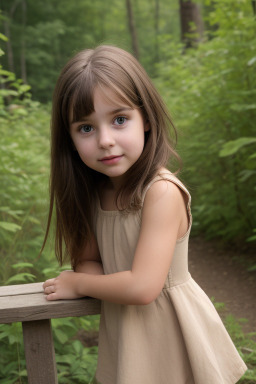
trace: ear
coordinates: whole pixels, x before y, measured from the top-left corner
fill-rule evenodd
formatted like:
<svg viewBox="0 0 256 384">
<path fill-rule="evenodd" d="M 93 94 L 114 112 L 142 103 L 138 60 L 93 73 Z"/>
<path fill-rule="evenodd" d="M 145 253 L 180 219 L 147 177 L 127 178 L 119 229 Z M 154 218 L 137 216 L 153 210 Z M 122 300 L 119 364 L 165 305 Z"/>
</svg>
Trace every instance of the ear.
<svg viewBox="0 0 256 384">
<path fill-rule="evenodd" d="M 144 132 L 146 132 L 150 131 L 150 124 L 148 120 L 144 123 Z"/>
</svg>

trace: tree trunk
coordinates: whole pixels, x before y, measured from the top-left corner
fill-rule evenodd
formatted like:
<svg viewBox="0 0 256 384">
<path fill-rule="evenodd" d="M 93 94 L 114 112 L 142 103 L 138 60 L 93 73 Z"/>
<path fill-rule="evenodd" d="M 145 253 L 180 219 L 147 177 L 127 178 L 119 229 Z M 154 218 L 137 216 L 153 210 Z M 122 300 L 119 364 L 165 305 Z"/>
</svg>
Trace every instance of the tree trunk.
<svg viewBox="0 0 256 384">
<path fill-rule="evenodd" d="M 252 0 L 252 4 L 253 10 L 254 15 L 256 15 L 256 0 Z"/>
<path fill-rule="evenodd" d="M 137 35 L 136 30 L 133 13 L 132 7 L 131 0 L 126 0 L 126 4 L 128 20 L 129 30 L 131 35 L 133 52 L 135 57 L 139 60 L 139 52 Z"/>
<path fill-rule="evenodd" d="M 12 46 L 11 42 L 10 23 L 9 18 L 4 18 L 3 22 L 4 24 L 4 31 L 5 35 L 7 38 L 8 39 L 6 43 L 7 45 L 7 51 L 8 67 L 9 71 L 14 72 L 15 72 L 14 67 L 14 60 Z"/>
<path fill-rule="evenodd" d="M 191 0 L 179 0 L 180 6 L 180 11 L 181 33 L 181 39 L 185 44 L 186 48 L 192 47 L 197 43 L 201 41 L 203 36 L 203 23 L 202 19 L 199 5 L 195 3 Z"/>
<path fill-rule="evenodd" d="M 159 28 L 159 0 L 155 0 L 155 61 L 156 63 L 159 62 L 159 46 L 158 42 Z"/>
<path fill-rule="evenodd" d="M 27 12 L 26 0 L 22 0 L 21 7 L 22 5 L 22 25 L 21 44 L 21 58 L 20 56 L 21 64 L 21 76 L 24 83 L 27 83 L 27 75 L 26 66 L 25 47 L 25 36 L 26 18 L 26 10 Z"/>
</svg>

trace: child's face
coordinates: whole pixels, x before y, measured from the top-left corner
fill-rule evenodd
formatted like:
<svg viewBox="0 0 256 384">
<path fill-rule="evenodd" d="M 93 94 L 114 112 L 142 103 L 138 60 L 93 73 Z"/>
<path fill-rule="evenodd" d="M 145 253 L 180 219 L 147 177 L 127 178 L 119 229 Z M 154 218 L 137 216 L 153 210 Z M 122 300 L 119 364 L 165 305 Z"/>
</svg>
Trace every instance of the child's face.
<svg viewBox="0 0 256 384">
<path fill-rule="evenodd" d="M 134 109 L 120 101 L 114 93 L 110 91 L 107 98 L 97 87 L 94 93 L 94 112 L 80 120 L 72 123 L 72 115 L 70 121 L 70 133 L 75 147 L 83 162 L 92 169 L 104 174 L 110 178 L 115 188 L 124 180 L 125 174 L 134 163 L 139 159 L 144 147 L 144 132 L 149 129 L 148 124 L 145 124 L 142 114 L 138 109 Z"/>
</svg>

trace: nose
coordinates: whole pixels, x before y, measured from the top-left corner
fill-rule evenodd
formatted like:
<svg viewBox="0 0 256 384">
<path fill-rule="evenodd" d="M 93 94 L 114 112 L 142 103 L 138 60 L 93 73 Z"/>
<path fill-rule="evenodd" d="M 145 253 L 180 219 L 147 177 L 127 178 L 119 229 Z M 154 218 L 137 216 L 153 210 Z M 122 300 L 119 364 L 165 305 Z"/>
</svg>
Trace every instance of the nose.
<svg viewBox="0 0 256 384">
<path fill-rule="evenodd" d="M 101 127 L 98 131 L 98 143 L 100 148 L 104 148 L 105 149 L 111 147 L 115 144 L 115 141 L 113 133 L 109 127 Z"/>
</svg>

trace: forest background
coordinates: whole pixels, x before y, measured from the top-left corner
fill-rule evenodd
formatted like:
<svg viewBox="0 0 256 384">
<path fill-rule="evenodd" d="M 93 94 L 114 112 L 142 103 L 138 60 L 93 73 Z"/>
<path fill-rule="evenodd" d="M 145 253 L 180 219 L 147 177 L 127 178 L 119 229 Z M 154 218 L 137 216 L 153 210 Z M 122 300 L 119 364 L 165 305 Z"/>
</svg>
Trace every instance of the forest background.
<svg viewBox="0 0 256 384">
<path fill-rule="evenodd" d="M 203 0 L 199 1 L 173 0 L 109 0 L 77 0 L 73 2 L 66 0 L 0 0 L 0 32 L 1 55 L 0 78 L 0 131 L 1 135 L 0 192 L 0 285 L 42 281 L 56 274 L 58 268 L 53 251 L 53 242 L 49 242 L 43 254 L 39 256 L 47 220 L 49 163 L 49 135 L 51 100 L 54 84 L 63 65 L 77 50 L 94 47 L 99 44 L 115 44 L 134 53 L 148 72 L 169 107 L 179 133 L 178 150 L 183 160 L 181 178 L 191 191 L 193 203 L 192 208 L 194 221 L 192 234 L 217 239 L 225 245 L 246 248 L 255 246 L 256 236 L 256 139 L 255 135 L 256 103 L 256 0 Z M 97 347 L 84 348 L 80 339 L 76 337 L 78 329 L 94 330 L 99 320 L 95 317 L 91 319 L 65 319 L 53 321 L 59 379 L 61 383 L 81 383 L 89 383 L 95 368 Z M 2 384 L 26 383 L 26 372 L 20 325 L 14 324 L 10 326 L 0 325 L 0 380 Z M 252 383 L 253 372 L 248 374 L 245 383 Z M 251 265 L 250 271 L 256 270 L 256 265 Z"/>
</svg>

